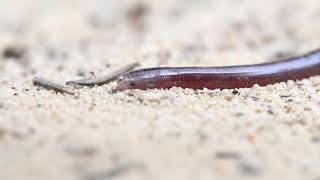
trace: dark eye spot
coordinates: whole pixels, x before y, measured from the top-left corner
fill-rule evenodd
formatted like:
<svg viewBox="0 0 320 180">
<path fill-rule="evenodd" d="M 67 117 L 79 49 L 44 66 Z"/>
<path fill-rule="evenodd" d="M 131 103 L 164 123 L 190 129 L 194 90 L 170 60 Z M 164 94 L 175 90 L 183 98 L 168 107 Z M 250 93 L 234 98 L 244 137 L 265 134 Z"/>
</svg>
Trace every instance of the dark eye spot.
<svg viewBox="0 0 320 180">
<path fill-rule="evenodd" d="M 131 81 L 129 82 L 131 86 L 135 86 L 135 82 L 133 81 Z"/>
</svg>

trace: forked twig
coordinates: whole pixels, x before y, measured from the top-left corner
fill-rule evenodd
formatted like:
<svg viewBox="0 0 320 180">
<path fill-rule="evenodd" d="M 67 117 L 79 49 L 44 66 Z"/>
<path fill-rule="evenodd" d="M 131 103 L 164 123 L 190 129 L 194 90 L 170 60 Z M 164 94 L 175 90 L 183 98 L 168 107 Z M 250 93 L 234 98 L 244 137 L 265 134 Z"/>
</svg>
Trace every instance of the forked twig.
<svg viewBox="0 0 320 180">
<path fill-rule="evenodd" d="M 98 86 L 106 84 L 114 80 L 120 76 L 121 75 L 132 70 L 136 67 L 140 65 L 138 62 L 134 62 L 136 63 L 129 64 L 107 75 L 102 77 L 94 78 L 91 77 L 91 78 L 77 80 L 71 81 L 66 82 L 67 85 L 74 85 L 91 86 L 98 85 Z"/>
<path fill-rule="evenodd" d="M 49 81 L 44 78 L 40 77 L 35 77 L 33 80 L 33 84 L 39 86 L 43 87 L 44 88 L 49 90 L 53 90 L 57 92 L 66 93 L 72 95 L 76 94 L 75 93 L 67 89 L 63 86 L 59 84 L 54 83 Z"/>
</svg>

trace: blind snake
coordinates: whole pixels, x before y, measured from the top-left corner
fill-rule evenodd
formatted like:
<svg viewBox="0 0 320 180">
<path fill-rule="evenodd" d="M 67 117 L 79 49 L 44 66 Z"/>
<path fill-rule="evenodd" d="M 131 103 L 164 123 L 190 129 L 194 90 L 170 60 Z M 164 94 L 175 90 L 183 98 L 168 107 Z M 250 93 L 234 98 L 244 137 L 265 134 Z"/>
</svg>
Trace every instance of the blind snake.
<svg viewBox="0 0 320 180">
<path fill-rule="evenodd" d="M 198 89 L 208 88 L 209 89 L 227 89 L 251 87 L 256 84 L 263 86 L 280 82 L 284 82 L 290 80 L 300 80 L 311 76 L 320 75 L 320 49 L 314 51 L 301 56 L 289 58 L 285 60 L 252 65 L 231 66 L 219 67 L 162 67 L 143 69 L 129 72 L 119 77 L 117 83 L 118 90 L 135 89 L 141 89 L 141 90 L 158 88 L 159 89 L 163 88 L 164 89 L 175 87 Z"/>
</svg>

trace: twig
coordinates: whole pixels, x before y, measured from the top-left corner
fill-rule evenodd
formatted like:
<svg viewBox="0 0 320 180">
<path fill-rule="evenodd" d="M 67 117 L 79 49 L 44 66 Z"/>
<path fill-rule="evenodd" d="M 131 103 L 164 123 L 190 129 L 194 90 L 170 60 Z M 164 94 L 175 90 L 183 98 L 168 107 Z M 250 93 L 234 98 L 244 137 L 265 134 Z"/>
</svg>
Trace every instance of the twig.
<svg viewBox="0 0 320 180">
<path fill-rule="evenodd" d="M 140 64 L 136 62 L 136 63 L 129 64 L 107 75 L 102 77 L 94 78 L 80 79 L 82 80 L 69 81 L 65 83 L 68 85 L 76 85 L 89 86 L 98 85 L 98 86 L 106 84 L 114 80 L 120 76 L 121 75 L 127 72 L 132 70 L 136 67 L 140 65 Z"/>
<path fill-rule="evenodd" d="M 67 89 L 63 86 L 55 83 L 53 83 L 41 77 L 35 77 L 33 80 L 33 84 L 39 86 L 40 86 L 44 88 L 49 90 L 53 90 L 57 92 L 66 93 L 71 95 L 75 95 L 73 94 L 75 93 Z"/>
</svg>

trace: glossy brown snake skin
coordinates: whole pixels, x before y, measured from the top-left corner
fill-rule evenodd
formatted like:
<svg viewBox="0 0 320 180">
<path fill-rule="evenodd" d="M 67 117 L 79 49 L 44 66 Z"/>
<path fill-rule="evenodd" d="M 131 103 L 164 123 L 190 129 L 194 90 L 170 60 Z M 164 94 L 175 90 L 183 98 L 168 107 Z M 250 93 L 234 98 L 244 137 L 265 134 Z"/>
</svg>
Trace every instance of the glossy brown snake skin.
<svg viewBox="0 0 320 180">
<path fill-rule="evenodd" d="M 201 89 L 205 88 L 212 89 L 228 89 L 250 87 L 256 84 L 263 86 L 280 82 L 284 82 L 290 80 L 299 80 L 316 75 L 320 75 L 320 49 L 319 49 L 301 56 L 290 58 L 285 60 L 266 63 L 253 65 L 232 66 L 220 67 L 162 67 L 143 69 L 138 70 L 126 73 L 118 78 L 117 87 L 119 90 L 134 89 L 139 89 L 143 90 L 148 89 L 161 88 L 165 89 L 173 87 L 177 87 L 197 89 Z"/>
</svg>

